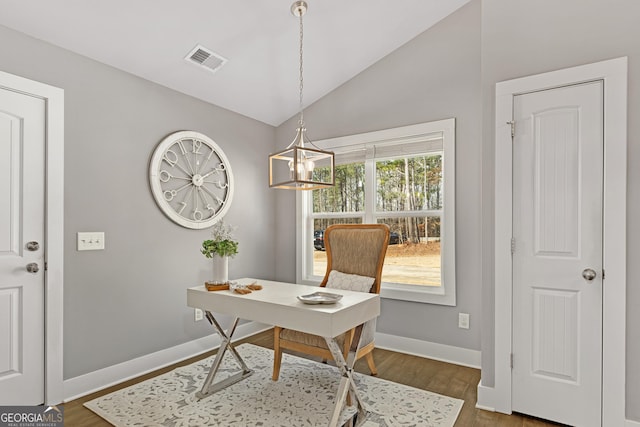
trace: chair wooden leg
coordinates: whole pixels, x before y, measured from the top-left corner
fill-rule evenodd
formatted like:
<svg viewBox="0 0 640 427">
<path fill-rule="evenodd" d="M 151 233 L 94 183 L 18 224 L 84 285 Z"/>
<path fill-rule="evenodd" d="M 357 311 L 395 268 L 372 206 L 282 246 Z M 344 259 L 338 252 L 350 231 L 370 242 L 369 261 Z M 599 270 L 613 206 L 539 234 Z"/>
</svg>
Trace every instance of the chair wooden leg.
<svg viewBox="0 0 640 427">
<path fill-rule="evenodd" d="M 375 365 L 373 357 L 372 352 L 370 352 L 365 355 L 365 357 L 368 365 L 372 376 L 377 376 L 378 373 Z"/>
<path fill-rule="evenodd" d="M 282 350 L 280 346 L 280 333 L 282 328 L 278 327 L 274 327 L 274 360 L 272 376 L 272 381 L 278 381 L 281 364 L 282 354 Z"/>
<path fill-rule="evenodd" d="M 345 333 L 343 347 L 343 357 L 346 359 L 350 349 L 353 338 L 354 333 L 354 329 L 351 329 Z"/>
</svg>

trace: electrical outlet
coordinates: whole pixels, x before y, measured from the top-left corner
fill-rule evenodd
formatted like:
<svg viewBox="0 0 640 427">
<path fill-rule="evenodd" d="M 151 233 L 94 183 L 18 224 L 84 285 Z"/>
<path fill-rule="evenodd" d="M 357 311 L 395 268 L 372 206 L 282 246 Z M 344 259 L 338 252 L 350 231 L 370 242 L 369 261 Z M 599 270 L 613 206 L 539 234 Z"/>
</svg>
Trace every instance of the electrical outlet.
<svg viewBox="0 0 640 427">
<path fill-rule="evenodd" d="M 465 329 L 469 329 L 470 325 L 470 319 L 469 314 L 465 313 L 459 313 L 458 326 L 460 328 Z"/>
<path fill-rule="evenodd" d="M 195 308 L 194 311 L 194 321 L 199 321 L 203 320 L 203 310 L 199 308 Z"/>
</svg>

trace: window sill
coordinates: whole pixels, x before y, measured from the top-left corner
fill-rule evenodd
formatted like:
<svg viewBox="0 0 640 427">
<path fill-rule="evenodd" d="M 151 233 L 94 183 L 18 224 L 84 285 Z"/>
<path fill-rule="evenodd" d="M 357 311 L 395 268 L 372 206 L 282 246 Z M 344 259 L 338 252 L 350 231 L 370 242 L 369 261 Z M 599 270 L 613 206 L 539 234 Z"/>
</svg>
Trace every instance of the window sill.
<svg viewBox="0 0 640 427">
<path fill-rule="evenodd" d="M 447 293 L 442 288 L 432 289 L 420 287 L 418 289 L 414 286 L 387 284 L 383 284 L 380 294 L 381 298 L 423 303 L 436 304 L 441 305 L 452 306 L 456 305 L 455 295 L 451 292 Z"/>
</svg>

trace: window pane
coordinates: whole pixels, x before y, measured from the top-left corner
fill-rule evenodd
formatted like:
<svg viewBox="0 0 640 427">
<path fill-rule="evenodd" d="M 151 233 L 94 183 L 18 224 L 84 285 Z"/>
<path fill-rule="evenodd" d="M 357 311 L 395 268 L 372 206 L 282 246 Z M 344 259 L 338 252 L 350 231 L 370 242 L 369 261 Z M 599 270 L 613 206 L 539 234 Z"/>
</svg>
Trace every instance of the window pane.
<svg viewBox="0 0 640 427">
<path fill-rule="evenodd" d="M 430 286 L 441 286 L 440 220 L 440 216 L 431 216 L 427 217 L 411 217 L 379 219 L 379 223 L 386 223 L 391 228 L 390 242 L 385 259 L 382 277 L 383 282 Z"/>
<path fill-rule="evenodd" d="M 336 165 L 334 173 L 335 179 L 335 186 L 323 189 L 313 190 L 313 213 L 332 212 L 359 212 L 364 210 L 364 190 L 365 180 L 364 163 L 351 163 L 349 164 Z M 313 172 L 319 174 L 326 173 L 327 168 L 318 168 Z"/>
<path fill-rule="evenodd" d="M 327 259 L 324 244 L 324 231 L 329 225 L 336 224 L 362 224 L 362 218 L 333 218 L 331 219 L 314 219 L 314 237 L 313 242 L 314 246 L 313 265 L 313 273 L 314 275 L 323 277 L 326 271 Z"/>
<path fill-rule="evenodd" d="M 325 229 L 330 222 L 346 222 L 345 218 L 359 218 L 348 222 L 368 223 L 383 222 L 391 225 L 392 233 L 384 268 L 381 295 L 386 298 L 447 305 L 456 305 L 455 245 L 455 118 L 330 139 L 315 142 L 316 146 L 335 152 L 336 188 L 303 192 L 298 199 L 298 241 L 306 246 L 300 267 L 302 283 L 313 284 L 324 275 L 326 267 L 325 254 L 319 240 L 317 250 L 309 240 Z M 328 173 L 324 165 L 316 163 L 315 173 Z M 442 237 L 447 240 L 440 249 Z"/>
<path fill-rule="evenodd" d="M 442 171 L 442 154 L 401 158 L 376 162 L 376 176 L 377 210 L 385 212 L 415 210 L 437 210 L 442 209 L 442 192 L 443 188 Z"/>
</svg>

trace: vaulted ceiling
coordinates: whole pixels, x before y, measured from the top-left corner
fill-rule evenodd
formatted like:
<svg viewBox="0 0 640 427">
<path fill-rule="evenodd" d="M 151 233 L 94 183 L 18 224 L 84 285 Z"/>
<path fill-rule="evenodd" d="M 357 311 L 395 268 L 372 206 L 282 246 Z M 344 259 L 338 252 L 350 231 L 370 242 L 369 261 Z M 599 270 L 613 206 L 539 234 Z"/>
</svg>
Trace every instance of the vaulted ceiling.
<svg viewBox="0 0 640 427">
<path fill-rule="evenodd" d="M 0 24 L 181 92 L 275 126 L 280 124 L 298 112 L 299 22 L 289 11 L 293 0 L 187 0 L 183 1 L 167 0 L 0 0 Z M 309 10 L 304 17 L 304 105 L 311 104 L 436 23 L 470 0 L 307 0 Z M 226 63 L 214 73 L 184 59 L 198 44 L 227 59 Z"/>
</svg>

